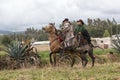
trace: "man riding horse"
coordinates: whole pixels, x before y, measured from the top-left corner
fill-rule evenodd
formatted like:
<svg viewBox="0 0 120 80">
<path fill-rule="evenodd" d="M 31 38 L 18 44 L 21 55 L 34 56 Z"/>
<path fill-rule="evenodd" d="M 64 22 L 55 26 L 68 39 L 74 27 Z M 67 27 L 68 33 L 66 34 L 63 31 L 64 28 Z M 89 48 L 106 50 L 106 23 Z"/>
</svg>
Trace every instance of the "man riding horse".
<svg viewBox="0 0 120 80">
<path fill-rule="evenodd" d="M 65 18 L 63 21 L 62 26 L 62 31 L 64 38 L 63 37 L 64 43 L 64 47 L 69 47 L 73 46 L 72 42 L 70 41 L 74 38 L 74 34 L 73 27 L 70 22 L 69 19 Z"/>
<path fill-rule="evenodd" d="M 66 47 L 64 50 L 64 46 L 62 47 L 59 39 L 59 35 L 56 33 L 58 32 L 54 25 L 55 24 L 50 24 L 42 28 L 47 34 L 48 32 L 48 35 L 50 43 L 50 55 L 49 53 L 50 59 L 50 63 L 54 65 L 56 65 L 56 53 L 69 53 L 67 54 L 71 53 L 69 54 L 73 53 L 72 54 L 76 53 L 81 54 L 80 56 L 82 60 L 82 65 L 85 67 L 87 63 L 86 54 L 85 55 L 83 50 L 82 48 L 82 53 L 81 50 L 78 49 L 77 51 L 77 46 L 78 48 L 79 44 L 77 40 L 74 36 L 73 34 L 74 34 L 72 27 L 70 23 L 68 25 L 69 19 L 67 23 L 65 21 L 65 24 L 62 25 L 64 25 L 62 34 L 65 34 L 61 36 L 65 36 L 63 43 L 65 43 Z M 94 66 L 94 61 L 93 50 L 92 48 L 88 46 L 87 48 L 84 47 L 84 49 L 87 49 L 88 51 L 89 56 L 92 58 L 92 66 Z M 71 54 L 72 62 L 71 66 L 73 66 L 73 65 L 75 61 L 75 57 L 74 55 L 72 56 Z M 71 50 L 66 48 L 69 48 L 71 46 L 72 46 L 74 47 L 75 48 Z M 71 34 L 72 36 L 72 37 L 70 36 Z M 64 21 L 62 22 L 64 23 Z M 52 59 L 53 57 L 53 61 Z"/>
<path fill-rule="evenodd" d="M 63 41 L 64 45 L 63 48 L 63 52 L 65 50 L 69 50 L 75 52 L 73 51 L 77 51 L 80 52 L 82 57 L 81 57 L 83 62 L 84 60 L 85 62 L 86 63 L 81 62 L 86 65 L 88 61 L 86 58 L 86 53 L 88 53 L 92 60 L 92 66 L 94 66 L 94 63 L 95 59 L 93 55 L 93 44 L 92 46 L 90 36 L 88 32 L 85 28 L 84 26 L 84 22 L 82 20 L 78 20 L 77 23 L 77 25 L 74 32 L 73 27 L 72 25 L 68 19 L 65 19 L 63 22 L 62 31 L 63 37 L 64 35 Z"/>
<path fill-rule="evenodd" d="M 79 41 L 79 46 L 81 46 L 87 44 L 89 44 L 92 48 L 91 40 L 90 36 L 87 30 L 85 29 L 84 24 L 84 23 L 81 19 L 77 21 L 77 26 L 76 26 L 74 31 L 73 28 L 73 27 L 69 20 L 70 19 L 65 18 L 63 21 L 62 25 L 62 29 L 63 35 L 66 35 L 64 39 L 63 37 L 64 44 L 65 42 L 64 47 L 67 47 L 72 46 L 71 41 L 71 39 L 75 36 L 76 36 L 78 43 Z M 80 38 L 79 37 L 80 35 L 84 36 Z"/>
<path fill-rule="evenodd" d="M 77 26 L 75 28 L 74 34 L 77 38 L 77 39 L 79 42 L 80 43 L 79 46 L 81 46 L 87 44 L 89 44 L 92 48 L 91 40 L 90 36 L 88 32 L 84 26 L 84 24 L 83 19 L 82 21 L 81 19 L 77 21 Z M 82 40 L 78 40 L 79 38 L 78 38 L 80 34 L 81 35 L 84 37 L 79 39 L 81 39 Z M 84 40 L 85 38 L 86 42 Z"/>
</svg>

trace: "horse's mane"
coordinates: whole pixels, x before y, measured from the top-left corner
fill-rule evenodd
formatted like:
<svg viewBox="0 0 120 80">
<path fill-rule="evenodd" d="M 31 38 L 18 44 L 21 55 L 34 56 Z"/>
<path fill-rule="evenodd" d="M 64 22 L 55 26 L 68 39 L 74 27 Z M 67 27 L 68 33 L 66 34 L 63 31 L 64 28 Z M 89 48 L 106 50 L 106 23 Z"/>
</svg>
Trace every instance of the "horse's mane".
<svg viewBox="0 0 120 80">
<path fill-rule="evenodd" d="M 53 26 L 55 30 L 55 33 L 58 37 L 58 32 L 55 26 L 55 23 L 49 23 L 49 25 Z"/>
</svg>

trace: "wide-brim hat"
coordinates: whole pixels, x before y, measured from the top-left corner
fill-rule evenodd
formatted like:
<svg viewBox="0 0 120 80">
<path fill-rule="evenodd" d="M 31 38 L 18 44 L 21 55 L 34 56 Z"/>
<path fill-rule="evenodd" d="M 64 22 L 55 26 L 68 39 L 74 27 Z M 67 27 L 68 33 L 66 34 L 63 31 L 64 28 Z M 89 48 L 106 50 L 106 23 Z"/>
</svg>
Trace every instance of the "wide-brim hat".
<svg viewBox="0 0 120 80">
<path fill-rule="evenodd" d="M 84 23 L 82 19 L 78 19 L 80 20 L 77 20 L 77 22 L 81 22 L 83 25 Z"/>
<path fill-rule="evenodd" d="M 68 21 L 70 20 L 67 18 L 66 17 L 63 21 L 63 22 Z"/>
</svg>

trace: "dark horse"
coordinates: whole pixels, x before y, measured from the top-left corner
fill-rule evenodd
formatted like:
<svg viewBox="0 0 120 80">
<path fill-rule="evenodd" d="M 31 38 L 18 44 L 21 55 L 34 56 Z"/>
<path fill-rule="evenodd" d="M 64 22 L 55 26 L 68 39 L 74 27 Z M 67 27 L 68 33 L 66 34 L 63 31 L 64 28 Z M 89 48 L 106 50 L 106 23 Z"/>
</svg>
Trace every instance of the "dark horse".
<svg viewBox="0 0 120 80">
<path fill-rule="evenodd" d="M 57 34 L 56 33 L 57 30 L 56 29 L 54 25 L 55 24 L 50 24 L 44 27 L 43 28 L 44 31 L 48 33 L 49 37 L 50 45 L 50 49 L 51 51 L 49 56 L 50 58 L 50 63 L 54 65 L 56 65 L 56 53 L 58 53 L 62 50 L 62 46 L 60 42 Z M 74 53 L 79 54 L 80 54 L 80 56 L 82 60 L 82 65 L 85 67 L 88 61 L 86 57 L 86 53 L 87 51 L 89 55 L 92 59 L 92 66 L 94 66 L 94 61 L 95 59 L 93 55 L 93 48 L 92 48 L 88 45 L 86 45 L 82 47 L 78 47 L 78 43 L 79 44 L 76 38 L 74 36 L 72 39 L 72 44 L 76 46 L 76 50 L 71 52 L 70 50 L 70 52 L 74 54 Z M 75 62 L 75 58 L 73 55 L 72 59 L 72 63 L 71 66 L 73 66 Z M 52 60 L 52 54 L 53 55 L 54 63 Z"/>
<path fill-rule="evenodd" d="M 70 43 L 73 42 L 72 39 L 76 39 L 78 45 L 79 44 L 78 46 L 77 44 L 76 51 L 78 51 L 80 54 L 80 56 L 82 60 L 82 64 L 84 68 L 86 66 L 88 61 L 86 57 L 86 53 L 88 53 L 92 60 L 92 66 L 94 66 L 95 58 L 93 55 L 93 46 L 89 45 L 86 39 L 85 40 L 82 34 L 77 34 L 77 36 L 74 36 L 73 28 L 72 25 L 70 25 L 66 23 L 64 27 L 64 25 L 62 26 L 63 30 L 62 28 L 62 33 L 64 36 L 64 43 L 70 45 L 70 46 L 74 46 L 74 48 L 76 44 L 75 43 L 73 44 Z M 75 60 L 73 57 L 73 63 L 72 64 L 74 65 Z"/>
</svg>

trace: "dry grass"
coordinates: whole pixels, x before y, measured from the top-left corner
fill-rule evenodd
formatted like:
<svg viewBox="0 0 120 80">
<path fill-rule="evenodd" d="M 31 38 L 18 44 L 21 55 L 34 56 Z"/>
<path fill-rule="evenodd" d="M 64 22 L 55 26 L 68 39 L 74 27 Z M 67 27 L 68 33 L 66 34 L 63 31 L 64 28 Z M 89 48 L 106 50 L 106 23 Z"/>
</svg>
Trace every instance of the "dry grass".
<svg viewBox="0 0 120 80">
<path fill-rule="evenodd" d="M 105 64 L 96 64 L 95 67 L 91 68 L 89 63 L 88 66 L 86 68 L 82 68 L 81 65 L 75 65 L 73 68 L 69 67 L 57 67 L 47 66 L 43 68 L 37 69 L 33 68 L 29 69 L 11 70 L 6 70 L 0 71 L 0 80 L 120 80 L 120 64 L 118 63 L 107 63 Z"/>
<path fill-rule="evenodd" d="M 34 45 L 34 47 L 36 47 L 39 53 L 40 52 L 45 51 L 49 51 L 50 50 L 49 45 Z"/>
<path fill-rule="evenodd" d="M 72 68 L 67 66 L 62 65 L 58 67 L 54 67 L 49 64 L 42 68 L 33 68 L 35 67 L 27 69 L 11 70 L 1 70 L 0 73 L 0 80 L 120 80 L 120 63 L 118 62 L 113 62 L 109 61 L 102 64 L 95 63 L 95 67 L 91 68 L 91 63 L 90 60 L 86 68 L 82 68 L 81 64 L 76 65 Z M 36 47 L 39 52 L 45 51 L 49 51 L 49 45 L 37 45 L 33 47 Z M 49 55 L 48 57 L 49 52 L 46 52 L 41 54 L 42 55 L 42 59 L 44 58 L 45 61 L 50 62 L 48 61 L 49 59 Z M 107 56 L 106 54 L 105 56 L 99 55 L 100 58 L 106 58 Z"/>
</svg>

